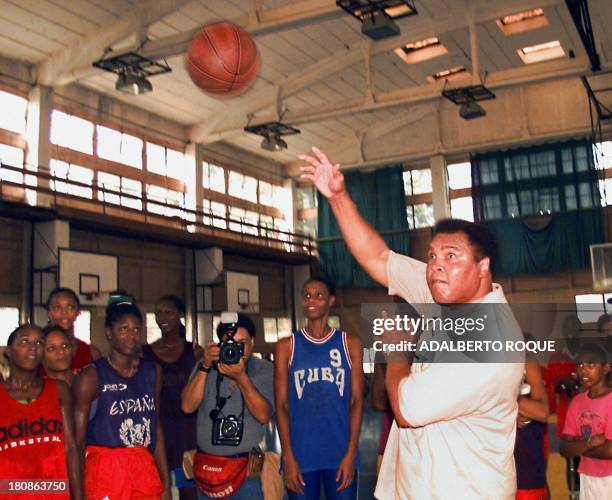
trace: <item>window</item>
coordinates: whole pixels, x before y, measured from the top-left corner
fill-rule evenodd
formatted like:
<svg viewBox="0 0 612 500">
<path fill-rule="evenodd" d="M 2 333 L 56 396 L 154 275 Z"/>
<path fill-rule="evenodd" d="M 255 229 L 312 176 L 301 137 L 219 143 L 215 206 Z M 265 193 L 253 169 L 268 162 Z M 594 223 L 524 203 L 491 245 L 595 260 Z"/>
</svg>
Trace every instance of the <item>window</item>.
<svg viewBox="0 0 612 500">
<path fill-rule="evenodd" d="M 171 177 L 186 182 L 193 182 L 194 176 L 194 170 L 192 162 L 181 152 L 152 143 L 146 142 L 146 163 L 148 171 L 159 175 Z"/>
<path fill-rule="evenodd" d="M 431 169 L 420 169 L 418 170 L 409 170 L 403 172 L 403 177 L 405 193 L 408 196 L 427 193 L 432 193 L 432 186 Z"/>
<path fill-rule="evenodd" d="M 228 184 L 228 194 L 254 203 L 257 203 L 257 184 L 258 182 L 256 178 L 244 175 L 234 171 L 229 171 Z"/>
<path fill-rule="evenodd" d="M 0 143 L 0 163 L 16 168 L 23 169 L 24 159 L 24 152 L 22 149 Z M 0 178 L 2 181 L 6 181 L 18 183 L 23 183 L 23 173 L 3 168 L 0 173 Z"/>
<path fill-rule="evenodd" d="M 137 137 L 109 128 L 97 125 L 97 155 L 101 158 L 120 163 L 137 168 L 142 169 L 142 157 L 143 141 Z"/>
<path fill-rule="evenodd" d="M 94 124 L 87 120 L 55 110 L 53 110 L 51 116 L 51 128 L 50 137 L 51 143 L 87 154 L 93 154 L 93 144 Z"/>
<path fill-rule="evenodd" d="M 504 34 L 508 36 L 526 31 L 543 27 L 548 25 L 548 21 L 542 8 L 536 8 L 531 10 L 525 11 L 510 15 L 508 15 L 496 20 L 498 26 Z"/>
<path fill-rule="evenodd" d="M 595 186 L 590 144 L 584 140 L 553 145 L 539 146 L 510 151 L 475 155 L 473 159 L 476 177 L 480 180 L 478 192 L 472 192 L 483 211 L 479 216 L 485 220 L 508 217 L 520 217 L 534 215 L 546 215 L 562 211 L 590 208 L 600 203 L 600 194 Z"/>
<path fill-rule="evenodd" d="M 182 218 L 184 213 L 182 209 L 184 206 L 184 194 L 179 192 L 155 185 L 147 185 L 147 199 L 158 203 L 147 202 L 147 209 L 149 212 L 170 217 L 175 217 Z M 159 203 L 164 203 L 171 206 L 160 205 Z"/>
<path fill-rule="evenodd" d="M 224 169 L 217 165 L 206 162 L 202 162 L 203 172 L 203 180 L 202 178 L 203 187 L 218 192 L 225 193 L 225 178 Z"/>
<path fill-rule="evenodd" d="M 0 128 L 23 135 L 26 129 L 26 115 L 28 102 L 25 98 L 6 92 L 0 90 L 0 113 Z"/>
<path fill-rule="evenodd" d="M 98 186 L 105 191 L 98 191 L 98 199 L 104 202 L 123 206 L 139 210 L 142 210 L 142 192 L 141 194 L 142 185 L 140 181 L 135 180 L 104 172 L 98 172 L 97 176 L 98 182 Z M 120 197 L 119 193 L 123 194 Z"/>
<path fill-rule="evenodd" d="M 471 165 L 468 161 L 463 163 L 451 164 L 447 164 L 448 180 L 450 189 L 458 189 L 469 188 L 472 186 L 471 171 Z"/>
<path fill-rule="evenodd" d="M 264 339 L 266 343 L 274 343 L 283 338 L 291 335 L 291 320 L 288 318 L 263 317 L 264 329 Z"/>
<path fill-rule="evenodd" d="M 557 40 L 532 46 L 528 46 L 517 50 L 518 55 L 525 64 L 530 64 L 563 57 L 565 56 L 565 52 L 559 41 Z"/>
<path fill-rule="evenodd" d="M 178 151 L 170 149 L 166 149 L 166 166 L 167 176 L 175 179 L 184 181 L 193 178 L 193 172 L 191 172 L 190 163 L 185 155 Z"/>
<path fill-rule="evenodd" d="M 411 64 L 420 62 L 440 56 L 448 52 L 448 50 L 442 45 L 437 37 L 432 37 L 426 39 L 410 43 L 400 48 L 395 49 L 395 53 L 407 64 Z"/>
<path fill-rule="evenodd" d="M 461 197 L 461 198 L 450 199 L 451 209 L 451 217 L 457 219 L 461 219 L 473 222 L 474 221 L 473 206 L 473 201 L 471 197 Z"/>
<path fill-rule="evenodd" d="M 612 141 L 604 141 L 606 142 L 597 143 L 594 147 L 593 155 L 595 160 L 596 168 L 602 170 L 607 169 L 612 167 Z"/>
<path fill-rule="evenodd" d="M 449 69 L 443 70 L 433 74 L 427 76 L 427 80 L 431 83 L 434 83 L 441 79 L 450 80 L 465 76 L 467 70 L 465 66 L 461 65 L 460 66 L 456 66 Z"/>
<path fill-rule="evenodd" d="M 297 221 L 296 228 L 297 232 L 304 234 L 311 237 L 311 238 L 316 239 L 318 229 L 317 218 L 311 218 L 309 219 L 304 219 Z"/>
<path fill-rule="evenodd" d="M 155 313 L 149 312 L 146 315 L 146 340 L 149 345 L 156 341 L 162 337 L 162 333 L 159 327 L 156 322 L 155 317 Z"/>
<path fill-rule="evenodd" d="M 164 147 L 153 143 L 147 142 L 146 145 L 146 163 L 148 171 L 154 173 L 161 175 L 166 175 L 166 151 Z"/>
<path fill-rule="evenodd" d="M 81 309 L 80 313 L 77 317 L 75 321 L 74 326 L 75 337 L 87 343 L 91 343 L 91 311 L 85 309 Z"/>
<path fill-rule="evenodd" d="M 433 214 L 433 207 L 431 203 L 425 203 L 421 204 L 406 206 L 409 229 L 416 229 L 426 227 L 430 227 L 434 225 L 435 221 Z"/>
<path fill-rule="evenodd" d="M 273 205 L 284 213 L 290 213 L 293 207 L 292 196 L 291 190 L 279 185 L 273 185 Z"/>
<path fill-rule="evenodd" d="M 245 216 L 244 221 L 249 225 L 243 225 L 243 233 L 249 234 L 257 236 L 258 233 L 259 215 L 257 212 L 249 211 L 245 211 Z"/>
<path fill-rule="evenodd" d="M 7 345 L 7 341 L 10 334 L 13 330 L 19 326 L 19 316 L 20 312 L 19 308 L 13 307 L 0 307 L 0 345 L 5 346 Z"/>
<path fill-rule="evenodd" d="M 317 207 L 317 198 L 316 191 L 314 186 L 308 186 L 304 187 L 297 187 L 297 209 L 308 209 Z"/>
<path fill-rule="evenodd" d="M 51 188 L 57 192 L 92 199 L 93 195 L 92 188 L 71 183 L 87 184 L 92 187 L 93 181 L 93 170 L 85 167 L 53 159 L 50 162 L 50 174 L 56 178 L 50 181 Z M 73 182 L 70 183 L 61 181 L 56 179 L 62 179 Z"/>
<path fill-rule="evenodd" d="M 245 216 L 245 209 L 237 207 L 229 207 L 229 219 L 230 217 L 229 228 L 230 230 L 238 232 L 242 232 L 242 226 L 241 222 Z"/>
<path fill-rule="evenodd" d="M 274 237 L 274 232 L 273 230 L 274 226 L 274 222 L 273 217 L 268 215 L 260 214 L 259 220 L 260 220 L 259 224 L 261 228 L 261 236 L 268 237 Z M 612 190 L 611 192 L 611 198 L 612 196 Z"/>
<path fill-rule="evenodd" d="M 227 229 L 226 214 L 226 205 L 221 203 L 204 199 L 202 205 L 202 209 L 204 213 L 203 221 L 205 225 L 211 226 L 223 229 Z"/>
<path fill-rule="evenodd" d="M 269 206 L 273 206 L 273 191 L 271 183 L 259 180 L 259 203 L 263 205 Z"/>
</svg>

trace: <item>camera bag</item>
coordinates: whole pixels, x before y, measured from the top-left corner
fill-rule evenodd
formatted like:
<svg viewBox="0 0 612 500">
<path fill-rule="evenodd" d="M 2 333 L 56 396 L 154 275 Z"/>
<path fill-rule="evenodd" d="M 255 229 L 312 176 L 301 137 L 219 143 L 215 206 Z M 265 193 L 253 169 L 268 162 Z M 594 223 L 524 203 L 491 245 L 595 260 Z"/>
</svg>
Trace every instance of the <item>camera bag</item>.
<svg viewBox="0 0 612 500">
<path fill-rule="evenodd" d="M 196 485 L 202 494 L 215 498 L 223 498 L 230 497 L 238 491 L 242 486 L 247 476 L 247 467 L 249 459 L 248 455 L 237 457 L 227 457 L 211 455 L 199 451 L 194 455 L 193 468 L 193 472 Z"/>
</svg>

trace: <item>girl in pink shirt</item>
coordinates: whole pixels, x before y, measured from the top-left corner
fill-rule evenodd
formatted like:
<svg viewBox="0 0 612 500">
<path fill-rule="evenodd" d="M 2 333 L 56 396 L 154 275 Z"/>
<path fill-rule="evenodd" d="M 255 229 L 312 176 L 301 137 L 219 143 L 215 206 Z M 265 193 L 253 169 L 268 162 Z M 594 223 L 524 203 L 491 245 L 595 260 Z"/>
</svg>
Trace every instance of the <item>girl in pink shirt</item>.
<svg viewBox="0 0 612 500">
<path fill-rule="evenodd" d="M 561 440 L 561 455 L 568 457 L 582 456 L 579 468 L 580 478 L 580 500 L 598 500 L 609 497 L 612 487 L 612 389 L 607 383 L 607 377 L 610 372 L 610 367 L 605 350 L 598 346 L 589 345 L 584 347 L 578 357 L 577 371 L 580 382 L 585 390 L 573 398 L 569 407 Z"/>
</svg>

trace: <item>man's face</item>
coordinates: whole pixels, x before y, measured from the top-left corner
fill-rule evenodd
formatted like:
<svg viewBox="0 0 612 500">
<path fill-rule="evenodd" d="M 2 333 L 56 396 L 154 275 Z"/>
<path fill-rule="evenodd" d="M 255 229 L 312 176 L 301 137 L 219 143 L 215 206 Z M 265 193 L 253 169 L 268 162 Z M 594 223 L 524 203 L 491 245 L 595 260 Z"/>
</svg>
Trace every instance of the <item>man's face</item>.
<svg viewBox="0 0 612 500">
<path fill-rule="evenodd" d="M 440 233 L 435 236 L 429 247 L 427 263 L 427 282 L 435 302 L 442 304 L 467 303 L 479 297 L 483 280 L 488 277 L 489 258 L 484 258 L 476 262 L 474 249 L 465 233 L 459 232 L 457 233 Z"/>
<path fill-rule="evenodd" d="M 249 334 L 248 330 L 243 327 L 238 327 L 233 337 L 233 340 L 238 343 L 242 343 L 244 346 L 244 358 L 247 359 L 249 358 L 252 352 L 253 348 L 253 340 Z M 227 340 L 227 336 L 224 336 L 224 340 Z"/>
</svg>

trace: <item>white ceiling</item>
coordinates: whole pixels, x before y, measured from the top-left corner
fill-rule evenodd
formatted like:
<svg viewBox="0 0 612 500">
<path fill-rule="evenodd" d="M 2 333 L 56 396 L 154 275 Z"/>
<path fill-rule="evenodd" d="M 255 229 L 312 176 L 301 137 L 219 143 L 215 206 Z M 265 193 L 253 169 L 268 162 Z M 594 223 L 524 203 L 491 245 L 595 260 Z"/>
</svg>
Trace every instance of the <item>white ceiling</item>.
<svg viewBox="0 0 612 500">
<path fill-rule="evenodd" d="M 0 55 L 38 65 L 40 82 L 54 85 L 73 81 L 161 115 L 189 127 L 193 139 L 206 142 L 220 139 L 234 146 L 282 163 L 288 163 L 314 143 L 326 149 L 353 140 L 374 130 L 379 134 L 407 120 L 407 111 L 415 117 L 429 109 L 417 98 L 402 98 L 443 84 L 428 84 L 427 75 L 461 64 L 471 69 L 469 19 L 475 21 L 481 75 L 524 66 L 516 51 L 522 47 L 559 39 L 567 55 L 571 49 L 578 58 L 586 54 L 563 0 L 498 0 L 482 1 L 430 0 L 415 1 L 419 14 L 398 21 L 401 36 L 372 44 L 360 31 L 360 23 L 337 8 L 332 0 L 0 0 Z M 207 23 L 219 20 L 233 20 L 245 25 L 253 34 L 261 55 L 262 65 L 254 85 L 241 96 L 221 99 L 208 96 L 193 85 L 184 68 L 184 42 L 178 49 L 166 42 Z M 139 97 L 126 96 L 115 90 L 115 75 L 90 68 L 91 62 L 101 57 L 105 47 L 127 40 L 126 47 L 145 35 L 151 40 L 144 49 L 161 46 L 173 71 L 151 79 L 155 91 Z M 287 137 L 288 151 L 268 153 L 260 148 L 260 137 L 241 132 L 249 113 L 255 113 L 254 122 L 276 118 L 278 85 L 281 96 L 280 106 L 288 121 L 302 130 L 301 134 Z M 542 5 L 549 22 L 549 26 L 506 37 L 494 22 L 497 17 Z M 401 44 L 437 35 L 448 50 L 448 54 L 417 64 L 407 65 L 392 51 Z M 612 54 L 612 3 L 608 0 L 590 0 L 589 5 L 600 54 Z M 371 86 L 368 90 L 367 58 L 370 66 Z M 260 5 L 260 24 L 254 13 Z M 380 104 L 392 100 L 392 106 Z"/>
</svg>

